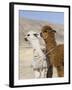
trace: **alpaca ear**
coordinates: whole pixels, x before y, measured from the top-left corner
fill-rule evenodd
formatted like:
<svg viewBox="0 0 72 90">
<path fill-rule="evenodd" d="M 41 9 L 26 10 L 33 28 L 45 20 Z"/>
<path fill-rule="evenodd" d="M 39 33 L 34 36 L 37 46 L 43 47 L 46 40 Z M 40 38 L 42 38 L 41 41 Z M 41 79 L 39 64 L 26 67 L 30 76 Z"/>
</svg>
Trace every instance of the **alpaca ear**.
<svg viewBox="0 0 72 90">
<path fill-rule="evenodd" d="M 54 29 L 50 30 L 47 31 L 51 32 L 56 33 L 56 30 L 52 30 Z"/>
<path fill-rule="evenodd" d="M 56 30 L 52 30 L 52 32 L 56 33 Z"/>
</svg>

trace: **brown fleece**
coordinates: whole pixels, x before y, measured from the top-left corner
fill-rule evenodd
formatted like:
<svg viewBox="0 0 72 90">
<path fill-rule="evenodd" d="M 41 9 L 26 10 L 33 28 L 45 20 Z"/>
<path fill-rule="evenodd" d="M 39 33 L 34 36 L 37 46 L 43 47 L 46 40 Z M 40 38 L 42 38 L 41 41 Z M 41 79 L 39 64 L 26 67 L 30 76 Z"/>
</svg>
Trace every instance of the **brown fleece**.
<svg viewBox="0 0 72 90">
<path fill-rule="evenodd" d="M 47 54 L 48 58 L 50 59 L 50 65 L 55 66 L 57 68 L 58 75 L 59 77 L 63 77 L 64 76 L 64 44 L 59 44 L 58 46 L 55 39 L 55 33 L 56 33 L 56 31 L 52 29 L 52 27 L 51 26 L 44 26 L 42 27 L 42 32 L 41 32 L 41 35 L 43 38 L 44 40 L 46 45 L 46 49 L 48 53 L 50 50 L 52 50 L 50 53 Z M 53 50 L 52 49 L 53 49 Z"/>
</svg>

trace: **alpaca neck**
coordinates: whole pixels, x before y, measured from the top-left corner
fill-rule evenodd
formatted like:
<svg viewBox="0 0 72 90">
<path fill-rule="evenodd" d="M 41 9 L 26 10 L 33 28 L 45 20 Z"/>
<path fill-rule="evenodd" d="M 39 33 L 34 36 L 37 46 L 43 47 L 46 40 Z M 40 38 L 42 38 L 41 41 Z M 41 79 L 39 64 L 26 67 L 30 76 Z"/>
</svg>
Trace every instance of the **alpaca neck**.
<svg viewBox="0 0 72 90">
<path fill-rule="evenodd" d="M 52 48 L 55 48 L 57 44 L 56 43 L 55 38 L 48 38 L 44 41 L 46 42 L 46 47 L 49 52 Z"/>
<path fill-rule="evenodd" d="M 34 41 L 36 42 L 31 42 L 33 49 L 37 51 L 36 52 L 40 55 L 38 56 L 43 56 L 44 54 L 42 50 L 41 51 L 41 47 L 40 44 L 38 40 Z"/>
</svg>

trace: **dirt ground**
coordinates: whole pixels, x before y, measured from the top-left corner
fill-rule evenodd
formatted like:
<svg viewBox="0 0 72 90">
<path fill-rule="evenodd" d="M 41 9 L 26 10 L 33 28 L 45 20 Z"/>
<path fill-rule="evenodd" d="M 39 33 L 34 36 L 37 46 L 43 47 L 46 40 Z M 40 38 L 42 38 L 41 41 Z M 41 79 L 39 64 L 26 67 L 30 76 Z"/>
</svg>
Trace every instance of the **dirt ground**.
<svg viewBox="0 0 72 90">
<path fill-rule="evenodd" d="M 33 49 L 31 48 L 20 47 L 19 54 L 19 79 L 30 79 L 34 78 L 33 69 L 31 66 L 32 64 L 33 53 Z M 53 71 L 54 72 L 53 77 L 57 77 L 57 73 L 55 67 Z"/>
</svg>

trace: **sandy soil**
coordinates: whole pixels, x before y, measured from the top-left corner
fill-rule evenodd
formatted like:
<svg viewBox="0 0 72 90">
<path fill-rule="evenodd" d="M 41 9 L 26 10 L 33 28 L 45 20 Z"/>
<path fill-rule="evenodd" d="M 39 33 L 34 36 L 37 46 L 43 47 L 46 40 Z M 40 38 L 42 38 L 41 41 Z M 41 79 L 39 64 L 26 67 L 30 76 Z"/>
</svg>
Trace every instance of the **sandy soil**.
<svg viewBox="0 0 72 90">
<path fill-rule="evenodd" d="M 33 69 L 31 66 L 32 64 L 33 53 L 33 49 L 32 48 L 28 48 L 20 47 L 20 51 L 19 49 L 20 53 L 19 51 L 20 58 L 19 63 L 20 61 L 19 68 L 19 79 L 30 79 L 34 78 Z M 55 68 L 54 68 L 53 72 L 54 71 L 53 77 L 57 77 L 57 72 Z"/>
<path fill-rule="evenodd" d="M 33 49 L 31 48 L 22 48 L 24 47 L 20 48 L 20 67 L 19 65 L 20 69 L 19 72 L 20 70 L 20 79 L 27 79 L 34 78 L 33 74 L 33 70 L 31 66 L 32 62 L 33 54 Z"/>
</svg>

